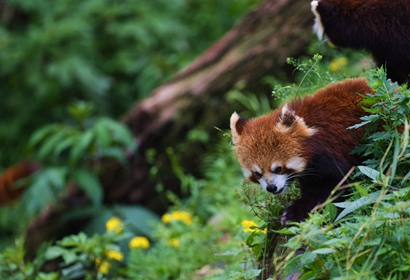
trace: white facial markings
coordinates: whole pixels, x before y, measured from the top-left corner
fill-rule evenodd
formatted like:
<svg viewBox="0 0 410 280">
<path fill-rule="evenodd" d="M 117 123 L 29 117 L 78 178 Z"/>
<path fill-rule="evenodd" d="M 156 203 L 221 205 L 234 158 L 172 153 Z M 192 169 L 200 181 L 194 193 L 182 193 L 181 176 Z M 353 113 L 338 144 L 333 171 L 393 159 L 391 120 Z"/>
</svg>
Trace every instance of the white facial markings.
<svg viewBox="0 0 410 280">
<path fill-rule="evenodd" d="M 286 164 L 286 168 L 295 170 L 297 172 L 301 172 L 305 169 L 306 165 L 306 163 L 304 159 L 299 157 L 294 157 Z"/>
<path fill-rule="evenodd" d="M 281 165 L 275 162 L 273 163 L 272 163 L 271 167 L 271 171 L 273 171 L 279 166 Z"/>
<path fill-rule="evenodd" d="M 244 168 L 242 169 L 245 177 L 248 178 L 252 175 L 252 171 L 251 171 L 248 169 Z"/>
<path fill-rule="evenodd" d="M 267 191 L 268 182 L 267 181 L 265 177 L 261 177 L 258 181 L 259 181 L 260 185 L 263 190 Z"/>
<path fill-rule="evenodd" d="M 254 167 L 253 165 L 255 171 L 261 174 L 262 174 L 262 171 L 260 167 L 255 164 L 254 163 Z"/>
<path fill-rule="evenodd" d="M 322 24 L 320 15 L 317 11 L 317 8 L 319 4 L 319 1 L 312 1 L 311 4 L 311 9 L 314 15 L 315 15 L 315 19 L 313 29 L 315 33 L 316 33 L 319 40 L 322 40 L 324 32 L 324 29 Z"/>
<path fill-rule="evenodd" d="M 277 190 L 276 194 L 281 194 L 285 192 L 287 185 L 288 174 L 270 174 L 269 179 L 269 184 L 276 186 Z"/>
<path fill-rule="evenodd" d="M 281 163 L 275 162 L 271 164 L 271 171 L 266 173 L 262 177 L 258 179 L 258 181 L 262 189 L 266 191 L 269 185 L 273 186 L 277 189 L 272 193 L 277 194 L 282 194 L 286 191 L 288 178 L 289 178 L 290 174 L 279 174 L 271 173 L 278 167 L 283 165 L 279 164 Z M 241 169 L 243 170 L 244 176 L 248 178 L 252 176 L 253 173 L 257 172 L 261 174 L 262 174 L 262 169 L 257 165 L 255 163 L 252 167 L 252 171 L 246 168 Z M 296 160 L 291 162 L 291 167 L 292 166 L 299 161 Z"/>
</svg>

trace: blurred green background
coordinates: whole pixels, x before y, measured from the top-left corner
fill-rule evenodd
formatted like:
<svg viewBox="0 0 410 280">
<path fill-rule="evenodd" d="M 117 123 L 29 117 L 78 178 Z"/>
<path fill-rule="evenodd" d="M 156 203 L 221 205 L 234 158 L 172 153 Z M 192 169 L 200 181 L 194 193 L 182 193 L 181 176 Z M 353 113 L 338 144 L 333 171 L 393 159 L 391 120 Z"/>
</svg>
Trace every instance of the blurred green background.
<svg viewBox="0 0 410 280">
<path fill-rule="evenodd" d="M 226 0 L 222 1 L 182 0 L 167 1 L 163 0 L 145 1 L 121 0 L 29 0 L 2 0 L 0 6 L 0 171 L 28 155 L 27 142 L 32 132 L 46 124 L 68 120 L 67 106 L 79 99 L 94 103 L 96 114 L 116 118 L 123 114 L 136 102 L 149 94 L 152 89 L 171 78 L 176 72 L 184 67 L 234 25 L 244 14 L 263 1 L 257 0 Z"/>
</svg>

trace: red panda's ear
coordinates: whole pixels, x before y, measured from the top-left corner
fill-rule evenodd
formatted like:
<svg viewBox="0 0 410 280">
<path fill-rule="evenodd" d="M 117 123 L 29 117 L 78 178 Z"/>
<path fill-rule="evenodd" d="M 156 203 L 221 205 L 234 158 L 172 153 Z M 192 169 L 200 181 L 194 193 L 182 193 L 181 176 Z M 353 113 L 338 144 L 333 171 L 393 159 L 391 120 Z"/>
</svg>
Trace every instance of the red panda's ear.
<svg viewBox="0 0 410 280">
<path fill-rule="evenodd" d="M 278 128 L 282 128 L 283 131 L 288 130 L 291 126 L 295 124 L 296 118 L 295 112 L 288 109 L 288 104 L 285 104 L 282 108 L 280 117 L 277 124 Z"/>
<path fill-rule="evenodd" d="M 240 118 L 240 116 L 235 112 L 234 112 L 231 117 L 230 120 L 230 125 L 232 137 L 232 141 L 235 146 L 239 141 L 241 133 L 242 135 L 243 128 L 247 120 L 245 119 Z"/>
<path fill-rule="evenodd" d="M 288 110 L 288 106 L 286 103 L 282 108 L 282 110 L 280 118 L 280 124 L 286 127 L 291 127 L 294 123 L 296 120 L 296 116 L 294 111 Z"/>
<path fill-rule="evenodd" d="M 276 126 L 278 130 L 279 131 L 283 133 L 290 133 L 295 134 L 298 136 L 305 137 L 309 137 L 313 135 L 316 131 L 314 128 L 309 128 L 301 117 L 297 116 L 293 110 L 289 110 L 287 104 L 285 104 L 282 108 L 281 114 L 277 123 Z"/>
</svg>

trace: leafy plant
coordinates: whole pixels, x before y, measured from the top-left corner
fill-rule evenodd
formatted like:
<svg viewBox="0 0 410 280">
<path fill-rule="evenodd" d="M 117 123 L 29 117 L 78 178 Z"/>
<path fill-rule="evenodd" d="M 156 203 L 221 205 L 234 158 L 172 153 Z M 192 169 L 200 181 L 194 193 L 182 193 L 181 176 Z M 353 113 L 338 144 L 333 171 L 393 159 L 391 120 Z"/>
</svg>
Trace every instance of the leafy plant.
<svg viewBox="0 0 410 280">
<path fill-rule="evenodd" d="M 261 0 L 230 0 L 222 1 L 177 0 L 172 2 L 163 0 L 136 2 L 132 0 L 117 1 L 101 0 L 47 0 L 43 1 L 3 0 L 0 12 L 0 80 L 2 85 L 0 89 L 0 140 L 3 148 L 0 152 L 0 170 L 22 159 L 27 138 L 38 128 L 62 118 L 65 106 L 77 99 L 86 100 L 96 104 L 97 114 L 117 118 L 129 109 L 132 104 L 145 96 L 156 86 L 168 79 L 231 28 L 235 21 Z"/>
<path fill-rule="evenodd" d="M 364 96 L 364 110 L 370 114 L 362 118 L 363 122 L 351 128 L 367 125 L 367 133 L 363 144 L 356 150 L 372 156 L 366 162 L 367 166 L 359 166 L 356 180 L 360 174 L 363 181 L 354 183 L 357 190 L 347 202 L 334 204 L 344 209 L 336 219 L 336 223 L 332 222 L 334 217 L 325 213 L 314 213 L 308 220 L 277 232 L 293 235 L 284 246 L 292 249 L 285 266 L 284 274 L 286 275 L 301 271 L 300 279 L 355 279 L 359 278 L 378 279 L 403 279 L 408 277 L 409 266 L 408 251 L 410 247 L 410 241 L 406 233 L 410 228 L 410 200 L 409 163 L 408 159 L 410 154 L 408 141 L 409 133 L 408 122 L 410 93 L 405 86 L 399 87 L 387 79 L 383 68 L 369 72 L 369 84 L 376 93 Z M 303 252 L 299 254 L 294 254 L 298 250 Z"/>
<path fill-rule="evenodd" d="M 113 158 L 125 164 L 127 157 L 127 153 L 131 153 L 137 148 L 133 137 L 126 126 L 118 122 L 104 117 L 96 118 L 91 117 L 93 105 L 81 101 L 69 107 L 69 112 L 74 121 L 70 124 L 60 123 L 48 125 L 35 132 L 29 142 L 39 160 L 44 164 L 44 168 L 31 178 L 31 184 L 21 200 L 21 204 L 30 216 L 37 213 L 52 202 L 58 202 L 59 195 L 64 193 L 69 183 L 74 182 L 85 192 L 94 206 L 100 206 L 103 198 L 103 191 L 98 176 L 95 172 L 104 158 Z"/>
<path fill-rule="evenodd" d="M 55 280 L 59 279 L 58 273 L 47 273 L 41 272 L 41 267 L 45 264 L 46 260 L 46 256 L 45 256 L 48 244 L 44 244 L 37 252 L 36 260 L 30 261 L 25 260 L 24 238 L 19 236 L 16 240 L 14 245 L 7 248 L 0 254 L 0 277 L 3 279 L 24 280 L 28 279 L 49 280 Z"/>
</svg>

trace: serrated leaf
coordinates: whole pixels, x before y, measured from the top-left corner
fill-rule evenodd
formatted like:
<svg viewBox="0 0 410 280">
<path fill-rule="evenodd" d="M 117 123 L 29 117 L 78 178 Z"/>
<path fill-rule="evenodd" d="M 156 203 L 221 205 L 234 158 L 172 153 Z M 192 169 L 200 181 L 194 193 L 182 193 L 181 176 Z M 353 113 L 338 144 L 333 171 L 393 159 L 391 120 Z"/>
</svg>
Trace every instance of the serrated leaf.
<svg viewBox="0 0 410 280">
<path fill-rule="evenodd" d="M 348 130 L 352 129 L 356 129 L 366 125 L 370 123 L 372 121 L 366 121 L 362 122 L 358 124 L 351 126 L 346 129 L 350 129 Z"/>
<path fill-rule="evenodd" d="M 307 251 L 302 254 L 300 259 L 302 264 L 305 265 L 307 265 L 309 263 L 314 262 L 317 256 L 317 254 L 313 252 L 308 250 L 309 251 Z"/>
<path fill-rule="evenodd" d="M 336 218 L 337 214 L 338 211 L 336 206 L 334 205 L 335 204 L 329 203 L 325 206 L 324 210 L 324 214 L 325 212 L 328 216 L 328 218 L 331 222 L 332 221 Z"/>
<path fill-rule="evenodd" d="M 368 190 L 367 192 L 366 188 L 362 187 L 360 184 L 356 184 L 354 185 L 359 194 L 363 197 L 365 196 L 368 197 L 369 195 Z"/>
</svg>

